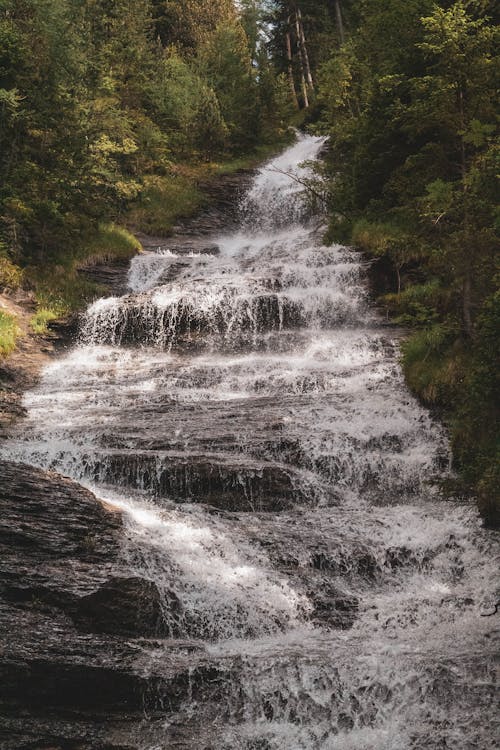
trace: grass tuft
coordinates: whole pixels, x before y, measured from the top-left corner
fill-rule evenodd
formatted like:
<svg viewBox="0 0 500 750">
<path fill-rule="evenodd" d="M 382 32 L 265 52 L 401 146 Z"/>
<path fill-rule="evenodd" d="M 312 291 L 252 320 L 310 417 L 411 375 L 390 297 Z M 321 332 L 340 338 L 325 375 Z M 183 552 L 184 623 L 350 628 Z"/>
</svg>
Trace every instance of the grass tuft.
<svg viewBox="0 0 500 750">
<path fill-rule="evenodd" d="M 53 309 L 40 307 L 30 321 L 30 327 L 35 334 L 45 334 L 48 330 L 48 323 L 58 317 L 57 312 Z"/>
<path fill-rule="evenodd" d="M 82 277 L 78 270 L 95 263 L 103 263 L 118 259 L 127 260 L 142 250 L 141 244 L 127 229 L 111 224 L 101 224 L 96 232 L 75 248 L 70 256 L 66 253 L 59 261 L 49 266 L 31 266 L 26 269 L 26 277 L 36 291 L 37 311 L 30 322 L 33 332 L 42 334 L 46 332 L 48 323 L 52 320 L 66 316 L 83 308 L 103 291 L 99 285 Z"/>
<path fill-rule="evenodd" d="M 73 260 L 76 265 L 80 268 L 99 262 L 105 262 L 120 259 L 129 259 L 142 250 L 142 246 L 135 236 L 125 228 L 112 223 L 107 224 L 101 224 L 95 234 L 89 238 L 77 248 Z"/>
<path fill-rule="evenodd" d="M 390 251 L 393 246 L 398 245 L 406 240 L 406 233 L 398 226 L 389 222 L 371 222 L 365 219 L 360 219 L 354 225 L 352 229 L 352 243 L 363 251 L 375 256 L 381 256 Z"/>
<path fill-rule="evenodd" d="M 15 348 L 17 339 L 21 332 L 17 324 L 16 317 L 6 312 L 0 311 L 0 356 L 4 357 L 11 353 Z"/>
</svg>

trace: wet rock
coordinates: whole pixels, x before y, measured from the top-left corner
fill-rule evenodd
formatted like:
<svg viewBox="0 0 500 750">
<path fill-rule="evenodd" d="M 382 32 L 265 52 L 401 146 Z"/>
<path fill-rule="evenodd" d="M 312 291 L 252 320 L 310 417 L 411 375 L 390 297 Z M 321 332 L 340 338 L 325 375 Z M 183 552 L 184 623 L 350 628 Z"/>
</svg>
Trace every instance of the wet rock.
<svg viewBox="0 0 500 750">
<path fill-rule="evenodd" d="M 170 252 L 181 255 L 186 255 L 191 253 L 203 255 L 209 255 L 216 256 L 220 254 L 220 248 L 216 243 L 209 244 L 197 242 L 189 242 L 191 243 L 179 244 L 169 244 L 165 246 Z"/>
<path fill-rule="evenodd" d="M 169 349 L 173 346 L 183 348 L 192 336 L 222 336 L 228 344 L 249 343 L 249 337 L 259 334 L 302 326 L 305 319 L 302 305 L 293 300 L 271 292 L 238 297 L 236 289 L 227 288 L 216 305 L 203 307 L 186 292 L 184 296 L 163 305 L 148 293 L 131 295 L 121 298 L 111 310 L 106 308 L 90 311 L 87 315 L 82 330 L 82 338 L 90 343 L 121 345 L 146 344 Z M 182 266 L 173 267 L 174 278 Z M 167 270 L 167 279 L 172 280 Z"/>
<path fill-rule="evenodd" d="M 314 569 L 322 571 L 328 571 L 338 575 L 355 574 L 370 579 L 374 578 L 378 570 L 377 562 L 374 556 L 367 551 L 360 550 L 358 554 L 348 559 L 342 558 L 337 554 L 330 553 L 326 551 L 317 551 L 312 554 L 311 559 L 311 564 Z"/>
<path fill-rule="evenodd" d="M 251 183 L 255 170 L 243 169 L 233 174 L 223 175 L 199 184 L 199 188 L 208 197 L 208 205 L 197 216 L 179 221 L 174 230 L 177 235 L 205 235 L 216 234 L 222 230 L 226 231 L 237 226 L 239 201 L 245 190 Z"/>
<path fill-rule="evenodd" d="M 200 502 L 228 511 L 278 511 L 292 506 L 299 494 L 294 485 L 294 469 L 272 463 L 254 462 L 250 459 L 231 455 L 202 456 L 171 453 L 166 454 L 111 451 L 101 457 L 86 457 L 88 475 L 101 482 L 117 484 L 151 491 L 158 496 L 167 497 L 177 502 Z"/>
<path fill-rule="evenodd" d="M 128 746 L 125 742 L 115 745 L 111 739 L 117 727 L 124 727 L 120 733 L 123 738 L 131 736 L 132 727 L 136 727 L 138 740 L 129 746 L 135 749 L 144 746 L 140 739 L 140 729 L 145 710 L 152 717 L 160 718 L 179 708 L 189 694 L 196 699 L 219 694 L 224 676 L 195 653 L 191 653 L 189 661 L 175 642 L 158 641 L 162 656 L 161 664 L 147 658 L 145 648 L 153 645 L 151 641 L 129 640 L 114 636 L 79 633 L 64 616 L 47 615 L 34 610 L 27 612 L 1 604 L 0 609 L 0 632 L 4 635 L 7 626 L 8 640 L 3 639 L 0 661 L 0 679 L 2 686 L 0 701 L 0 715 L 7 718 L 6 726 L 0 725 L 0 747 L 13 749 L 57 747 L 58 742 L 65 748 L 110 748 Z M 15 739 L 12 745 L 4 741 Z"/>
<path fill-rule="evenodd" d="M 316 623 L 330 629 L 341 629 L 343 630 L 351 628 L 356 619 L 359 606 L 359 600 L 355 597 L 345 593 L 340 590 L 328 580 L 317 581 L 315 586 L 308 589 L 308 596 L 313 605 L 313 610 L 311 614 L 311 619 Z"/>
<path fill-rule="evenodd" d="M 2 437 L 5 430 L 20 418 L 26 415 L 26 411 L 21 402 L 21 394 L 10 388 L 0 389 L 0 437 Z M 8 374 L 0 370 L 0 383 L 2 382 L 4 373 L 8 376 Z"/>
<path fill-rule="evenodd" d="M 22 612 L 16 608 L 3 604 L 0 608 L 0 626 L 3 634 L 5 626 L 9 627 L 9 648 L 4 650 L 0 662 L 0 678 L 2 685 L 2 705 L 14 714 L 24 710 L 31 710 L 42 714 L 57 709 L 75 711 L 84 715 L 90 712 L 115 712 L 119 714 L 140 710 L 143 694 L 148 685 L 133 667 L 135 656 L 134 651 L 129 645 L 110 638 L 85 637 L 76 632 L 66 618 L 42 613 L 36 610 Z"/>
<path fill-rule="evenodd" d="M 111 260 L 109 259 L 92 263 L 88 263 L 85 267 L 79 269 L 79 274 L 87 280 L 99 285 L 102 291 L 109 294 L 116 295 L 125 293 L 127 286 L 128 269 L 130 262 L 130 258 L 116 258 Z"/>
<path fill-rule="evenodd" d="M 121 559 L 122 515 L 103 505 L 90 492 L 63 476 L 0 460 L 0 716 L 0 746 L 6 750 L 62 748 L 73 750 L 120 750 L 142 747 L 141 742 L 113 741 L 117 726 L 125 739 L 135 726 L 139 738 L 144 711 L 160 716 L 180 705 L 187 695 L 218 692 L 222 676 L 188 644 L 169 640 L 159 642 L 163 659 L 157 670 L 144 645 L 153 643 L 137 637 L 161 633 L 159 595 L 154 584 L 126 574 Z M 163 599 L 174 609 L 178 604 L 174 595 Z"/>
<path fill-rule="evenodd" d="M 2 478 L 0 485 L 0 543 L 3 552 L 2 561 L 4 571 L 6 560 L 23 550 L 23 561 L 37 567 L 56 562 L 64 567 L 63 562 L 76 558 L 87 563 L 107 562 L 119 548 L 119 534 L 121 527 L 121 516 L 98 501 L 92 493 L 72 481 L 53 472 L 42 471 L 22 464 L 0 461 L 0 474 Z"/>
<path fill-rule="evenodd" d="M 55 334 L 54 343 L 57 349 L 68 347 L 76 338 L 78 333 L 80 322 L 80 317 L 78 313 L 73 313 L 61 318 L 56 319 L 48 323 L 48 327 L 51 333 Z"/>
<path fill-rule="evenodd" d="M 163 617 L 163 608 L 168 607 L 172 613 L 180 612 L 181 606 L 177 596 L 172 591 L 162 599 L 155 583 L 136 577 L 122 578 L 117 577 L 109 580 L 95 592 L 79 600 L 73 618 L 79 627 L 95 632 L 119 635 L 148 636 L 171 635 Z"/>
</svg>

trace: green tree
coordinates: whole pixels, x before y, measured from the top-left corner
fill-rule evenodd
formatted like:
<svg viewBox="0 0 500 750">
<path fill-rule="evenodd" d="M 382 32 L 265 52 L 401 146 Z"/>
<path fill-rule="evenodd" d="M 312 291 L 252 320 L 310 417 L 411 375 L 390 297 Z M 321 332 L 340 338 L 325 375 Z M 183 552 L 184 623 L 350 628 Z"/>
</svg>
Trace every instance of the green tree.
<svg viewBox="0 0 500 750">
<path fill-rule="evenodd" d="M 219 102 L 222 115 L 227 126 L 231 144 L 238 150 L 256 143 L 258 132 L 258 110 L 257 87 L 247 37 L 243 28 L 238 21 L 219 24 L 202 45 L 197 56 L 200 73 L 207 81 L 216 94 Z"/>
</svg>

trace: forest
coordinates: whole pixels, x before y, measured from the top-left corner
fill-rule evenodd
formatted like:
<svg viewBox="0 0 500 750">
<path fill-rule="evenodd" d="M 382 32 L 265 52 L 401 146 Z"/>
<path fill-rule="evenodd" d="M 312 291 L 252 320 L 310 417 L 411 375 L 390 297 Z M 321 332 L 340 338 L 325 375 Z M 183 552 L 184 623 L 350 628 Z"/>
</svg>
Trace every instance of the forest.
<svg viewBox="0 0 500 750">
<path fill-rule="evenodd" d="M 383 316 L 410 331 L 401 349 L 404 371 L 411 390 L 446 423 L 450 431 L 457 478 L 442 488 L 455 496 L 476 497 L 486 523 L 500 524 L 500 481 L 498 332 L 500 328 L 498 172 L 498 5 L 492 0 L 437 2 L 433 0 L 240 0 L 43 0 L 0 0 L 0 290 L 31 289 L 37 300 L 32 329 L 43 334 L 49 322 L 93 299 L 100 290 L 78 276 L 78 268 L 94 257 L 132 257 L 138 249 L 135 231 L 167 236 L 177 218 L 194 213 L 204 201 L 199 182 L 261 161 L 293 138 L 292 125 L 329 138 L 326 155 L 308 187 L 328 209 L 328 241 L 354 246 L 372 261 L 374 293 Z M 15 347 L 16 320 L 0 310 L 0 353 L 6 355 Z"/>
</svg>

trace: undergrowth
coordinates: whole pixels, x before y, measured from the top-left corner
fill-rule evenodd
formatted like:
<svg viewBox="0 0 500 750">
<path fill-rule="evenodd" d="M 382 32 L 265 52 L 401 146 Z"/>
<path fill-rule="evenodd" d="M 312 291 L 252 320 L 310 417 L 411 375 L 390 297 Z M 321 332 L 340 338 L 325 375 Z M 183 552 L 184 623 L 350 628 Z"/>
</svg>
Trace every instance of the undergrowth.
<svg viewBox="0 0 500 750">
<path fill-rule="evenodd" d="M 430 408 L 437 409 L 449 430 L 457 478 L 450 486 L 453 493 L 477 498 L 480 511 L 487 524 L 498 527 L 500 520 L 500 412 L 498 394 L 500 390 L 500 367 L 497 336 L 500 329 L 500 293 L 493 294 L 486 302 L 478 319 L 473 340 L 466 338 L 458 324 L 440 313 L 440 297 L 438 285 L 433 279 L 421 285 L 408 286 L 401 295 L 384 295 L 381 299 L 386 306 L 388 301 L 393 303 L 391 310 L 395 320 L 415 327 L 402 346 L 402 363 L 407 383 L 412 391 Z"/>
<path fill-rule="evenodd" d="M 21 286 L 23 278 L 23 273 L 21 268 L 13 263 L 10 259 L 5 256 L 0 255 L 0 289 L 5 288 L 15 290 Z"/>
<path fill-rule="evenodd" d="M 195 175 L 178 173 L 174 175 L 164 176 L 149 176 L 144 179 L 144 187 L 139 197 L 127 214 L 126 219 L 127 225 L 141 232 L 166 236 L 172 233 L 176 221 L 181 218 L 187 218 L 195 214 L 202 206 L 205 200 L 203 195 L 197 186 Z"/>
<path fill-rule="evenodd" d="M 142 249 L 139 242 L 127 229 L 111 224 L 102 224 L 92 235 L 75 246 L 70 253 L 66 250 L 56 257 L 50 265 L 28 266 L 25 271 L 26 279 L 35 291 L 37 310 L 30 323 L 32 330 L 36 333 L 45 333 L 49 322 L 81 309 L 102 291 L 99 285 L 82 277 L 78 270 L 92 264 L 106 262 L 116 259 L 129 259 Z"/>
<path fill-rule="evenodd" d="M 11 353 L 14 349 L 16 344 L 16 340 L 20 333 L 15 316 L 0 310 L 0 356 L 4 357 Z"/>
</svg>

